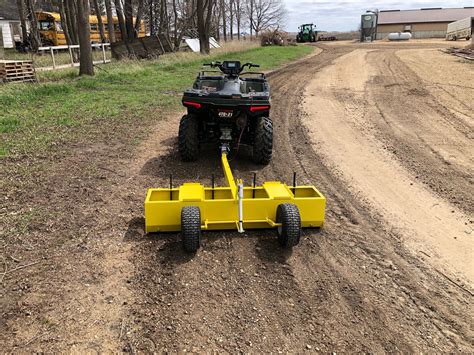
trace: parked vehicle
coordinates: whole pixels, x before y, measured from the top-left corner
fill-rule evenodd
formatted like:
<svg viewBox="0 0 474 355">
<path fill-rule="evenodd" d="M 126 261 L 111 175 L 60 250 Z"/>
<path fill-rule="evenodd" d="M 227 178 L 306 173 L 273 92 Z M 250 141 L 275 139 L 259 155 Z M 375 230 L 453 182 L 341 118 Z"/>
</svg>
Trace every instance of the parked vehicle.
<svg viewBox="0 0 474 355">
<path fill-rule="evenodd" d="M 463 19 L 450 23 L 447 28 L 446 40 L 451 40 L 455 41 L 459 39 L 464 39 L 469 40 L 472 36 L 472 30 L 474 21 L 474 17 L 470 17 Z"/>
<path fill-rule="evenodd" d="M 296 39 L 298 43 L 311 42 L 316 42 L 317 38 L 317 35 L 316 26 L 312 24 L 304 24 L 298 27 L 299 31 L 297 35 Z"/>
<path fill-rule="evenodd" d="M 50 46 L 67 45 L 66 40 L 62 25 L 61 18 L 59 13 L 39 11 L 36 15 L 38 22 L 38 29 L 40 33 L 42 42 L 44 46 Z M 91 42 L 96 43 L 100 43 L 101 41 L 98 25 L 97 17 L 95 15 L 89 17 Z M 118 18 L 114 16 L 114 25 L 115 36 L 119 42 L 121 39 L 121 33 L 118 24 Z M 102 16 L 104 27 L 105 36 L 108 40 L 108 22 L 106 16 Z M 139 37 L 145 37 L 145 31 L 144 22 L 142 21 L 140 28 Z"/>
</svg>

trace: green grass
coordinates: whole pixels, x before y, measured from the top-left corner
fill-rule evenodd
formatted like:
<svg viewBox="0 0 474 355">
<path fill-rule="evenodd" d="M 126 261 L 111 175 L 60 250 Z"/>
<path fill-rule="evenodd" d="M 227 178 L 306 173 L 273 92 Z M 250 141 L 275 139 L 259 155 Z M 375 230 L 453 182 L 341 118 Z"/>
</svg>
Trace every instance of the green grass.
<svg viewBox="0 0 474 355">
<path fill-rule="evenodd" d="M 74 135 L 82 128 L 86 129 L 92 125 L 100 126 L 101 122 L 108 123 L 129 119 L 150 120 L 151 112 L 157 109 L 171 110 L 179 107 L 182 90 L 191 86 L 195 76 L 201 67 L 201 63 L 212 60 L 238 59 L 243 62 L 250 61 L 261 65 L 261 70 L 268 70 L 310 53 L 314 49 L 309 46 L 290 47 L 259 47 L 231 53 L 218 53 L 205 58 L 194 54 L 165 56 L 153 61 L 134 61 L 116 62 L 102 66 L 105 70 L 96 70 L 95 77 L 77 77 L 77 69 L 67 69 L 59 71 L 39 73 L 40 84 L 10 84 L 0 86 L 0 132 L 1 136 L 0 149 L 0 156 L 12 156 L 37 152 L 43 152 L 54 143 L 74 139 Z"/>
</svg>

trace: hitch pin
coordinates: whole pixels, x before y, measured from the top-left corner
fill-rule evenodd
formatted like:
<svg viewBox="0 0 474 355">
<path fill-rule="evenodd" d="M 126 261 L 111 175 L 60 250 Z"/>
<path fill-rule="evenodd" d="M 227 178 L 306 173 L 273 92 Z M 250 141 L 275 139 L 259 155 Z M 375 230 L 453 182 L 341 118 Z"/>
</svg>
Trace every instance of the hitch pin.
<svg viewBox="0 0 474 355">
<path fill-rule="evenodd" d="M 239 228 L 238 232 L 241 233 L 245 232 L 244 231 L 243 226 L 243 183 L 241 182 L 239 182 L 238 187 L 238 204 L 239 224 Z"/>
</svg>

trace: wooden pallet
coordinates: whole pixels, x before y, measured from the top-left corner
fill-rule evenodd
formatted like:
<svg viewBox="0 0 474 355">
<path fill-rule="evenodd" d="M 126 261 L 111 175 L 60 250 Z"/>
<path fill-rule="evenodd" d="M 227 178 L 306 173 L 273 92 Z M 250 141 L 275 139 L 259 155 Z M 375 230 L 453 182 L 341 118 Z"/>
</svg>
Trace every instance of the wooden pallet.
<svg viewBox="0 0 474 355">
<path fill-rule="evenodd" d="M 31 60 L 0 60 L 0 82 L 36 82 L 36 76 L 35 69 Z"/>
</svg>

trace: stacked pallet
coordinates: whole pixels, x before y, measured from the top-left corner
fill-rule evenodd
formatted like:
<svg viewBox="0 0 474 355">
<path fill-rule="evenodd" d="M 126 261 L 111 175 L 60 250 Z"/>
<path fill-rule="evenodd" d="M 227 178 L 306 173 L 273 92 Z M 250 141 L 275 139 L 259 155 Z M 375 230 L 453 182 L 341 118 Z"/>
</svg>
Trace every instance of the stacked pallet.
<svg viewBox="0 0 474 355">
<path fill-rule="evenodd" d="M 0 82 L 36 82 L 35 70 L 33 66 L 33 62 L 30 60 L 0 60 Z"/>
</svg>

